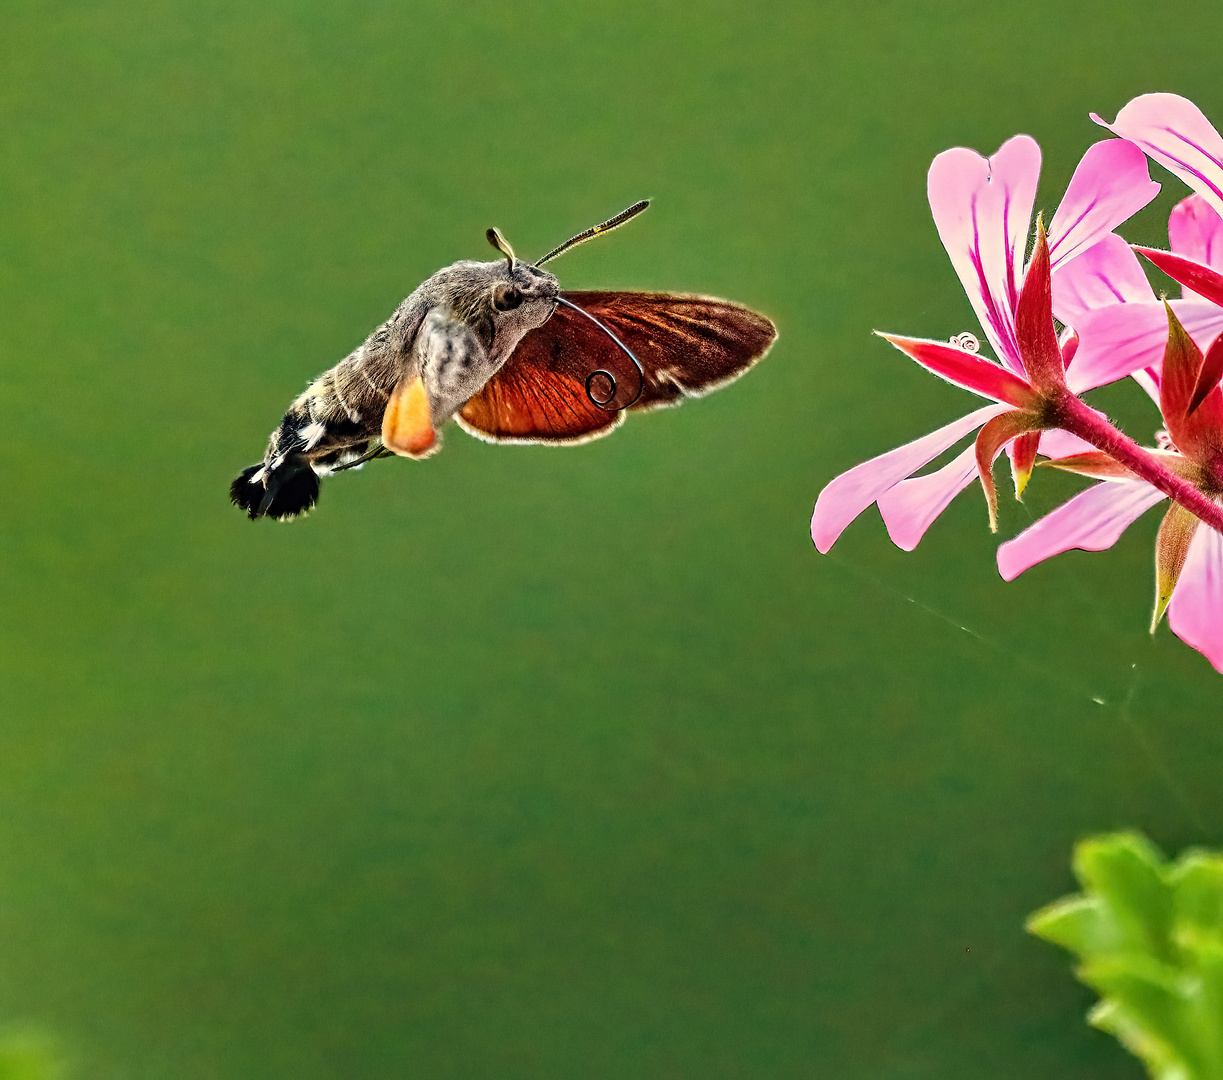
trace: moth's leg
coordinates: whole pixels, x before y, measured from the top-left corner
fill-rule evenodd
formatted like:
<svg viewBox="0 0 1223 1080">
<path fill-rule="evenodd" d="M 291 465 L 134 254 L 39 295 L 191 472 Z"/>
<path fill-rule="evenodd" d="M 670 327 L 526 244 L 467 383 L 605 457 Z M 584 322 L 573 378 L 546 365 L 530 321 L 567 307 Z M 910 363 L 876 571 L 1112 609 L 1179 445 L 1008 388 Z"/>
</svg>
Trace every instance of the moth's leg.
<svg viewBox="0 0 1223 1080">
<path fill-rule="evenodd" d="M 435 310 L 426 317 L 418 335 L 417 348 L 421 363 L 421 373 L 428 396 L 434 427 L 440 427 L 488 381 L 495 369 L 488 353 L 474 330 L 465 322 Z"/>
<path fill-rule="evenodd" d="M 315 470 L 320 472 L 326 469 L 333 473 L 361 467 L 366 463 L 383 457 L 394 456 L 393 452 L 387 449 L 378 441 L 371 441 L 360 446 L 347 448 L 341 451 L 337 451 L 314 463 Z"/>
<path fill-rule="evenodd" d="M 412 457 L 424 457 L 438 449 L 437 430 L 483 386 L 494 370 L 488 354 L 477 335 L 468 324 L 439 309 L 433 309 L 424 319 L 415 342 L 415 362 L 393 391 L 383 419 L 382 440 L 386 447 L 399 454 Z"/>
</svg>

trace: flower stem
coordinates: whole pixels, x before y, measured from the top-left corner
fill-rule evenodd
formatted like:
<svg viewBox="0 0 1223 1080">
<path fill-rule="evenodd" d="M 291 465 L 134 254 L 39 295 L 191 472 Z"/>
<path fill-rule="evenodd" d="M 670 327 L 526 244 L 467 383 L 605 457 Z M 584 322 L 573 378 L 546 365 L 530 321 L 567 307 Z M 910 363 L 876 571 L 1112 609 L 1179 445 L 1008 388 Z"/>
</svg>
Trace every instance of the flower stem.
<svg viewBox="0 0 1223 1080">
<path fill-rule="evenodd" d="M 1059 427 L 1088 442 L 1154 486 L 1217 531 L 1223 534 L 1223 509 L 1191 482 L 1173 472 L 1070 392 L 1066 389 L 1049 402 L 1050 416 Z"/>
</svg>

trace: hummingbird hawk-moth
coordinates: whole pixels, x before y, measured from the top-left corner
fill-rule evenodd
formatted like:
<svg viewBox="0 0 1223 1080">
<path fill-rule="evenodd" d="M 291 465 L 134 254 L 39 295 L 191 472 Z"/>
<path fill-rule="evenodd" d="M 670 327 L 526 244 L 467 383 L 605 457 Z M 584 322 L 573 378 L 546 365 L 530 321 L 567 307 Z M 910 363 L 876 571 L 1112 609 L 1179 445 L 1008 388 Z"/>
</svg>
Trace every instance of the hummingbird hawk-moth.
<svg viewBox="0 0 1223 1080">
<path fill-rule="evenodd" d="M 357 349 L 312 382 L 292 404 L 270 438 L 263 461 L 243 471 L 231 486 L 231 500 L 253 519 L 265 516 L 287 521 L 309 510 L 318 499 L 320 477 L 390 454 L 422 459 L 440 448 L 439 428 L 452 418 L 468 433 L 493 443 L 576 444 L 606 435 L 623 422 L 625 412 L 667 406 L 710 392 L 738 377 L 765 354 L 777 335 L 771 320 L 743 306 L 711 297 L 624 291 L 561 291 L 557 278 L 540 267 L 566 251 L 627 222 L 649 206 L 644 200 L 603 223 L 581 232 L 533 263 L 520 262 L 498 229 L 488 229 L 487 238 L 504 258 L 493 262 L 459 261 L 427 278 Z"/>
</svg>

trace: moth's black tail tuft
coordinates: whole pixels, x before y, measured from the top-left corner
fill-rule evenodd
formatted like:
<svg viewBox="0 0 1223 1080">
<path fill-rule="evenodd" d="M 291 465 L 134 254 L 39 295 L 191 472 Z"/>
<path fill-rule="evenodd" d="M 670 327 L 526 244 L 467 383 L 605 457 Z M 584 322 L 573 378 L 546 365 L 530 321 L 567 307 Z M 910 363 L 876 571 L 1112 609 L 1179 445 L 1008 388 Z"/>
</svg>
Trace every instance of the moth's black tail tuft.
<svg viewBox="0 0 1223 1080">
<path fill-rule="evenodd" d="M 319 479 L 311 467 L 303 462 L 287 462 L 274 471 L 267 472 L 263 463 L 252 466 L 241 473 L 233 482 L 230 489 L 231 501 L 253 519 L 266 516 L 281 520 L 290 520 L 310 510 L 317 502 L 320 490 Z"/>
</svg>

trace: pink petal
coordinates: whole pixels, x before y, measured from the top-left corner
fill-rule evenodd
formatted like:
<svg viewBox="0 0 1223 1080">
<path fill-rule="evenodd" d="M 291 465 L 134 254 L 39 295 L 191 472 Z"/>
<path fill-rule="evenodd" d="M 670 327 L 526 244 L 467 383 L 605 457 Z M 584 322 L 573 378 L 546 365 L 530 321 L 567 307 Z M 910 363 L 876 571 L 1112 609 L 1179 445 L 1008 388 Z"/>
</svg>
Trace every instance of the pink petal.
<svg viewBox="0 0 1223 1080">
<path fill-rule="evenodd" d="M 1085 314 L 1098 308 L 1126 302 L 1155 300 L 1155 295 L 1134 252 L 1120 236 L 1110 234 L 1078 257 L 1058 267 L 1052 277 L 1055 316 L 1065 324 L 1075 327 Z"/>
<path fill-rule="evenodd" d="M 1036 392 L 1026 380 L 1018 377 L 1005 368 L 978 355 L 943 341 L 910 338 L 877 332 L 882 337 L 928 370 L 949 382 L 978 394 L 1005 402 L 1019 409 L 1033 408 L 1039 401 Z"/>
<path fill-rule="evenodd" d="M 1170 214 L 1168 230 L 1171 250 L 1177 254 L 1223 271 L 1223 220 L 1200 195 L 1192 194 L 1175 206 Z"/>
<path fill-rule="evenodd" d="M 1150 366 L 1131 373 L 1131 377 L 1148 395 L 1158 407 L 1160 398 L 1161 371 L 1159 366 Z"/>
<path fill-rule="evenodd" d="M 820 553 L 827 553 L 848 524 L 890 488 L 933 459 L 991 418 L 1009 410 L 1007 405 L 990 405 L 975 411 L 917 440 L 861 464 L 835 478 L 821 492 L 816 503 L 811 525 L 812 538 Z"/>
<path fill-rule="evenodd" d="M 879 509 L 893 543 L 904 551 L 913 550 L 934 520 L 943 512 L 957 494 L 978 477 L 975 445 L 970 445 L 950 462 L 934 473 L 901 481 L 878 498 Z"/>
<path fill-rule="evenodd" d="M 1204 526 L 1197 529 L 1168 610 L 1169 626 L 1182 640 L 1205 655 L 1217 671 L 1223 672 L 1223 537 L 1213 529 Z"/>
<path fill-rule="evenodd" d="M 928 173 L 928 197 L 939 235 L 986 334 L 998 356 L 1014 373 L 1024 373 L 1013 328 L 1013 315 L 1022 282 L 1022 269 L 1040 167 L 1040 149 L 1029 136 L 1018 136 L 1005 143 L 989 161 L 970 149 L 956 148 L 937 155 Z"/>
<path fill-rule="evenodd" d="M 1054 268 L 1089 249 L 1153 199 L 1160 190 L 1160 185 L 1150 179 L 1146 158 L 1138 146 L 1123 140 L 1105 140 L 1090 147 L 1078 165 L 1048 230 L 1051 263 Z"/>
<path fill-rule="evenodd" d="M 1103 481 L 1083 491 L 1014 538 L 1000 546 L 997 553 L 997 566 L 1003 579 L 1009 581 L 1040 561 L 1074 548 L 1092 551 L 1106 550 L 1115 543 L 1127 527 L 1149 508 L 1165 498 L 1159 490 L 1142 480 Z"/>
<path fill-rule="evenodd" d="M 947 507 L 957 494 L 979 477 L 975 443 L 970 445 L 950 462 L 935 472 L 901 481 L 878 499 L 879 509 L 893 543 L 904 551 L 913 551 L 932 523 Z M 1076 446 L 1089 450 L 1095 449 L 1068 433 L 1052 431 L 1041 433 L 1042 440 L 1049 436 L 1063 435 Z M 1006 444 L 1009 453 L 1016 443 L 1012 441 Z"/>
<path fill-rule="evenodd" d="M 1073 363 L 1067 372 L 1067 384 L 1076 394 L 1108 383 L 1148 367 L 1158 367 L 1162 360 L 1168 333 L 1167 315 L 1161 302 L 1154 301 L 1125 303 L 1095 310 L 1081 318 L 1076 328 L 1080 336 L 1080 344 Z M 1171 301 L 1177 316 L 1195 341 L 1210 342 L 1223 330 L 1223 309 L 1204 301 L 1191 299 Z"/>
<path fill-rule="evenodd" d="M 1095 447 L 1078 437 L 1068 432 L 1057 429 L 1051 429 L 1041 433 L 1038 453 L 1052 459 L 1071 456 L 1094 451 Z"/>
<path fill-rule="evenodd" d="M 1136 97 L 1121 110 L 1113 124 L 1109 125 L 1092 113 L 1092 119 L 1139 146 L 1145 153 L 1177 175 L 1207 201 L 1219 214 L 1223 215 L 1223 139 L 1195 104 L 1175 94 L 1157 93 Z"/>
</svg>

